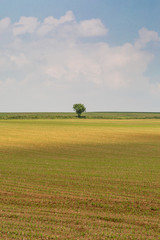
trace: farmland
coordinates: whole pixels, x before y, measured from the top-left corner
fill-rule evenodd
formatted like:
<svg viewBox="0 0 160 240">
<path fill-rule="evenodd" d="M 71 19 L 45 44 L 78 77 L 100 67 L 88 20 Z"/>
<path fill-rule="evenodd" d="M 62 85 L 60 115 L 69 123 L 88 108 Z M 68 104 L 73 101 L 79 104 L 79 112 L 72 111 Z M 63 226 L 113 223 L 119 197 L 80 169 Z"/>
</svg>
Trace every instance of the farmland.
<svg viewBox="0 0 160 240">
<path fill-rule="evenodd" d="M 160 112 L 86 112 L 82 114 L 82 118 L 89 119 L 160 119 Z M 12 113 L 12 112 L 7 113 L 3 112 L 5 113 L 0 113 L 0 119 L 8 120 L 9 119 L 76 119 L 77 117 L 75 113 L 71 112 L 21 112 L 15 113 L 17 112 Z"/>
<path fill-rule="evenodd" d="M 0 119 L 0 239 L 89 239 L 93 240 L 114 239 L 159 239 L 160 233 L 160 222 L 159 218 L 160 210 L 160 119 L 154 119 L 41 119 L 35 120 L 18 119 L 6 120 Z"/>
</svg>

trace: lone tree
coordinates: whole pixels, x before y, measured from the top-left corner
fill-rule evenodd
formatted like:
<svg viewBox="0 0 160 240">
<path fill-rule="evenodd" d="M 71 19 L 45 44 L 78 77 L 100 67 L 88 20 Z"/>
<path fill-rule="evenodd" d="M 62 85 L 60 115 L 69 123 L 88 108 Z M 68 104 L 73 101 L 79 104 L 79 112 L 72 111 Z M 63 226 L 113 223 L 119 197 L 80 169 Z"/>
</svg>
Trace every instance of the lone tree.
<svg viewBox="0 0 160 240">
<path fill-rule="evenodd" d="M 80 119 L 82 113 L 86 111 L 86 109 L 84 105 L 82 104 L 74 104 L 73 106 L 73 110 L 76 111 L 77 114 Z"/>
</svg>

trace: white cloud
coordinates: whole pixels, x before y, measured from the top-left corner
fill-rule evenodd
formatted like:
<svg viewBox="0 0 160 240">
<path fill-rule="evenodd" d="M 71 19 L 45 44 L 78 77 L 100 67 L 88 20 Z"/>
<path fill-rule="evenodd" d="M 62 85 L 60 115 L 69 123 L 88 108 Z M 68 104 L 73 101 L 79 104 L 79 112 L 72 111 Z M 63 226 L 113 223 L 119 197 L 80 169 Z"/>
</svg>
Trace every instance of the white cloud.
<svg viewBox="0 0 160 240">
<path fill-rule="evenodd" d="M 113 91 L 140 91 L 152 94 L 154 87 L 150 83 L 145 73 L 154 56 L 150 51 L 145 49 L 146 44 L 152 41 L 159 41 L 158 33 L 148 30 L 144 28 L 139 31 L 139 37 L 134 44 L 126 43 L 120 46 L 111 47 L 105 42 L 101 42 L 91 43 L 88 39 L 84 42 L 80 40 L 83 37 L 92 37 L 103 36 L 107 34 L 108 30 L 103 24 L 100 19 L 93 19 L 77 22 L 72 12 L 68 11 L 65 15 L 57 19 L 52 16 L 45 18 L 43 22 L 39 22 L 37 18 L 31 17 L 21 17 L 19 21 L 15 23 L 11 23 L 9 18 L 0 20 L 0 31 L 6 29 L 10 30 L 3 33 L 4 39 L 9 39 L 9 43 L 2 39 L 2 43 L 0 47 L 0 72 L 1 76 L 0 89 L 3 96 L 6 91 L 8 96 L 12 96 L 12 91 L 20 97 L 27 103 L 28 98 L 33 100 L 37 98 L 37 103 L 44 105 L 41 97 L 49 103 L 54 96 L 60 101 L 59 96 L 63 93 L 62 99 L 71 98 L 72 95 L 77 97 L 75 93 L 80 97 L 84 90 L 83 86 L 88 86 L 85 91 L 87 96 L 91 96 L 93 91 L 89 88 L 102 92 L 106 89 L 106 95 Z M 31 38 L 25 37 L 26 32 L 31 36 Z"/>
<path fill-rule="evenodd" d="M 49 64 L 44 70 L 47 75 L 59 81 L 78 81 L 81 79 L 98 84 L 109 86 L 111 88 L 124 88 L 130 87 L 135 84 L 140 84 L 141 79 L 145 80 L 144 79 L 144 74 L 150 61 L 152 60 L 153 56 L 152 54 L 136 49 L 133 45 L 129 44 L 125 44 L 120 47 L 110 47 L 105 43 L 97 43 L 93 44 L 75 44 L 71 45 L 67 44 L 63 50 L 58 53 L 55 49 L 51 50 L 47 56 L 45 62 Z M 50 58 L 55 54 L 55 59 L 54 57 Z M 59 57 L 58 59 L 57 54 Z"/>
<path fill-rule="evenodd" d="M 15 36 L 20 35 L 27 33 L 34 33 L 35 29 L 38 27 L 39 23 L 37 19 L 38 18 L 32 17 L 24 17 L 24 16 L 20 18 L 19 22 L 16 22 L 14 25 L 13 29 L 13 33 Z"/>
<path fill-rule="evenodd" d="M 10 23 L 10 18 L 5 18 L 1 20 L 0 21 L 0 34 L 2 32 L 9 27 Z"/>
<path fill-rule="evenodd" d="M 153 41 L 155 42 L 160 41 L 160 37 L 159 37 L 157 32 L 148 30 L 149 29 L 143 28 L 139 30 L 139 39 L 137 39 L 137 41 L 135 43 L 135 47 L 138 48 L 144 48 L 147 44 L 148 43 Z"/>
<path fill-rule="evenodd" d="M 57 19 L 52 16 L 50 16 L 44 19 L 43 23 L 40 25 L 38 30 L 37 31 L 38 34 L 43 36 L 44 35 L 45 35 L 56 29 L 57 27 L 63 24 L 69 23 L 75 20 L 75 18 L 72 12 L 73 11 L 67 11 L 66 14 L 59 19 Z"/>
<path fill-rule="evenodd" d="M 65 71 L 64 67 L 60 65 L 54 65 L 52 66 L 47 66 L 44 73 L 46 73 L 46 74 L 54 79 L 61 80 L 66 77 L 64 76 L 67 75 L 67 71 Z"/>
<path fill-rule="evenodd" d="M 59 24 L 62 24 L 67 22 L 71 22 L 75 19 L 74 15 L 72 11 L 67 11 L 66 14 L 59 19 Z"/>
<path fill-rule="evenodd" d="M 21 17 L 20 20 L 13 25 L 13 32 L 14 36 L 22 35 L 27 33 L 32 34 L 36 34 L 41 37 L 42 36 L 51 35 L 57 38 L 58 37 L 68 38 L 70 36 L 69 35 L 75 38 L 80 37 L 92 37 L 103 36 L 107 34 L 108 30 L 101 21 L 100 19 L 94 19 L 86 20 L 79 22 L 77 22 L 72 11 L 68 11 L 65 15 L 57 19 L 52 16 L 46 17 L 42 23 L 39 22 L 37 18 L 33 17 Z"/>
<path fill-rule="evenodd" d="M 23 67 L 25 65 L 29 63 L 29 62 L 26 57 L 23 53 L 18 54 L 20 55 L 12 55 L 11 54 L 10 59 L 16 66 L 20 67 Z"/>
<path fill-rule="evenodd" d="M 89 20 L 81 21 L 77 27 L 78 28 L 78 32 L 79 36 L 87 37 L 98 36 L 102 36 L 106 35 L 108 31 L 103 24 L 100 19 L 93 19 Z"/>
</svg>

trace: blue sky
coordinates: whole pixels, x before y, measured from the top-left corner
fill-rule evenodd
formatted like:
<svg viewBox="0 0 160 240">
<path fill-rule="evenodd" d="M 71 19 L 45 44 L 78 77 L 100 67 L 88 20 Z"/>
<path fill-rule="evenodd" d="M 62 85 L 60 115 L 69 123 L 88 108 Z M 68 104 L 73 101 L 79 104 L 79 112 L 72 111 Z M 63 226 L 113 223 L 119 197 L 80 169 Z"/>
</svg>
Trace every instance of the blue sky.
<svg viewBox="0 0 160 240">
<path fill-rule="evenodd" d="M 34 1 L 26 0 L 0 0 L 0 112 L 15 111 L 72 111 L 72 107 L 74 103 L 80 102 L 84 103 L 88 111 L 160 111 L 159 103 L 160 101 L 160 31 L 160 0 L 154 0 L 54 0 L 38 0 Z"/>
</svg>

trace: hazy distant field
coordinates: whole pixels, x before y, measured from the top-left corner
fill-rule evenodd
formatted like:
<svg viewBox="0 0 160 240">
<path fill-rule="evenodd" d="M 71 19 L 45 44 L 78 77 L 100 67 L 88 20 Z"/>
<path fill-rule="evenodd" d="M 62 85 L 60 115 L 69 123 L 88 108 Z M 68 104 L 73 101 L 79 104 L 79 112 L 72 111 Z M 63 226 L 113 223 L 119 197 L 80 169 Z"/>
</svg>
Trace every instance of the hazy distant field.
<svg viewBox="0 0 160 240">
<path fill-rule="evenodd" d="M 106 239 L 136 239 L 159 239 L 160 233 L 160 222 L 159 218 L 160 210 L 160 120 L 133 120 L 71 119 L 59 120 L 0 120 L 0 239 L 44 239 L 77 239 L 101 240 Z"/>
<path fill-rule="evenodd" d="M 82 118 L 91 119 L 160 119 L 160 112 L 87 112 L 82 114 Z M 32 112 L 34 113 L 0 113 L 0 119 L 75 119 L 77 118 L 76 113 L 70 112 L 42 112 L 38 113 Z"/>
</svg>

